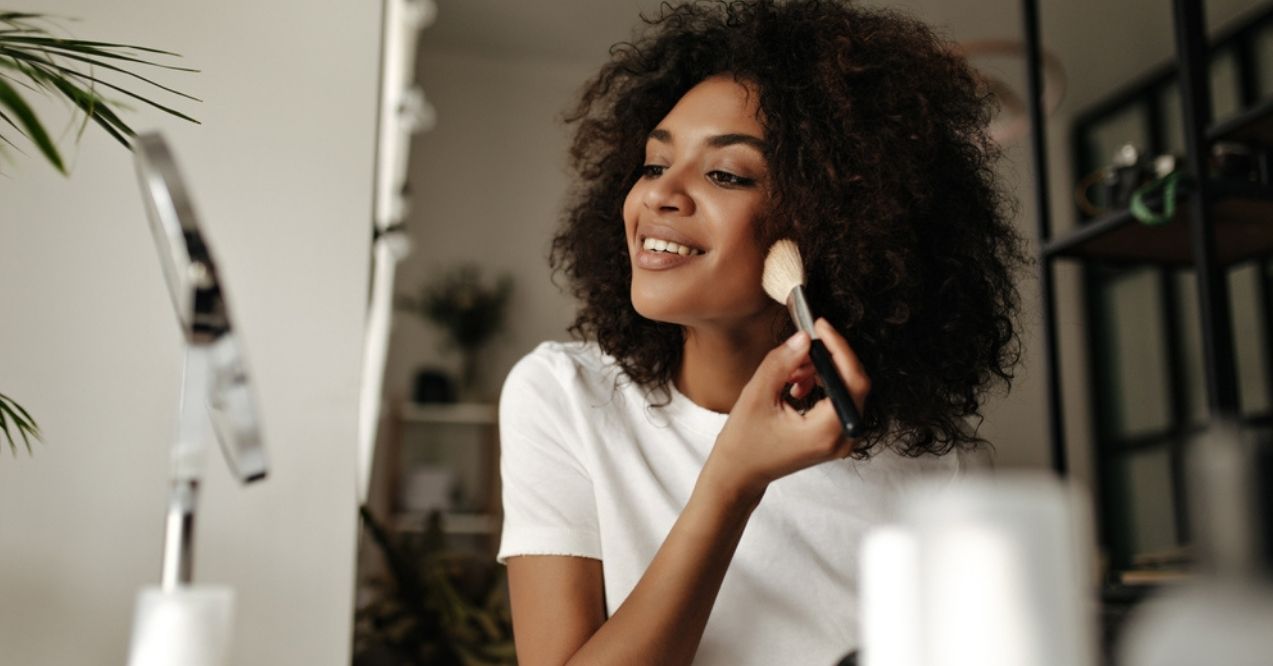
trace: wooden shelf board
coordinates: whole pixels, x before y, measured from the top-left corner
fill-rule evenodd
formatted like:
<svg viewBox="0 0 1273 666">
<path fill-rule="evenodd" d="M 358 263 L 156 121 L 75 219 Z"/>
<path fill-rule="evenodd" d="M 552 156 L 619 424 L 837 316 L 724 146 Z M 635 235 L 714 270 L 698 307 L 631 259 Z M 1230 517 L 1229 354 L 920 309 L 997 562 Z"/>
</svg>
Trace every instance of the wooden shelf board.
<svg viewBox="0 0 1273 666">
<path fill-rule="evenodd" d="M 1045 258 L 1066 258 L 1099 260 L 1111 263 L 1143 263 L 1181 267 L 1193 265 L 1187 220 L 1189 213 L 1188 198 L 1180 197 L 1173 220 L 1160 225 L 1144 225 L 1125 210 L 1105 215 L 1045 244 L 1043 251 Z M 1217 258 L 1222 265 L 1229 265 L 1249 259 L 1273 255 L 1273 190 L 1250 184 L 1216 183 L 1217 194 L 1210 217 L 1215 230 Z"/>
<path fill-rule="evenodd" d="M 405 403 L 402 409 L 401 419 L 407 423 L 415 423 L 473 425 L 494 425 L 497 421 L 497 408 L 494 404 L 480 403 L 449 403 L 427 404 Z"/>
<path fill-rule="evenodd" d="M 446 534 L 465 534 L 488 535 L 495 534 L 498 527 L 498 522 L 495 515 L 484 513 L 458 513 L 444 513 L 442 517 L 442 531 Z M 414 512 L 398 513 L 394 518 L 394 525 L 399 531 L 410 532 L 416 532 L 423 531 L 427 518 L 425 514 Z"/>
<path fill-rule="evenodd" d="M 1133 569 L 1120 572 L 1119 577 L 1119 582 L 1124 585 L 1132 586 L 1139 585 L 1166 585 L 1186 583 L 1197 579 L 1196 573 L 1182 569 L 1147 569 L 1137 570 Z"/>
<path fill-rule="evenodd" d="M 1099 260 L 1115 263 L 1148 263 L 1182 267 L 1194 264 L 1190 250 L 1187 201 L 1183 196 L 1177 205 L 1177 214 L 1170 223 L 1156 226 L 1142 225 L 1126 210 L 1107 214 L 1045 244 L 1043 256 Z M 1228 265 L 1257 257 L 1273 254 L 1273 191 L 1251 184 L 1216 183 L 1217 199 L 1210 214 L 1216 227 L 1217 256 L 1221 264 Z M 1208 142 L 1237 141 L 1273 148 L 1273 99 L 1268 99 L 1212 127 L 1207 134 Z"/>
</svg>

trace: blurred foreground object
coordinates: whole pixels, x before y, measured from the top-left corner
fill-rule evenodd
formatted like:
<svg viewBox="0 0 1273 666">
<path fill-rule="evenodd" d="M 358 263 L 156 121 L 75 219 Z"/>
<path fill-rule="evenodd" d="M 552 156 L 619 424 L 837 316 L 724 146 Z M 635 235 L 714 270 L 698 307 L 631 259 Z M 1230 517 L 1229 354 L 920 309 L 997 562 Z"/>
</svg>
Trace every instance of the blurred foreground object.
<svg viewBox="0 0 1273 666">
<path fill-rule="evenodd" d="M 1121 663 L 1127 666 L 1192 666 L 1205 663 L 1220 666 L 1266 666 L 1273 662 L 1273 588 L 1267 566 L 1261 562 L 1262 545 L 1268 534 L 1263 534 L 1256 508 L 1258 495 L 1254 436 L 1235 423 L 1224 419 L 1215 422 L 1189 451 L 1188 478 L 1190 524 L 1198 541 L 1201 575 L 1196 581 L 1166 592 L 1144 604 L 1131 619 L 1122 648 Z"/>
<path fill-rule="evenodd" d="M 899 523 L 874 529 L 866 537 L 861 552 L 860 663 L 867 666 L 1088 666 L 1096 663 L 1093 636 L 1094 585 L 1089 566 L 1092 548 L 1089 508 L 1081 493 L 1051 476 L 1040 475 L 967 478 L 945 486 L 918 486 L 904 504 Z"/>
</svg>

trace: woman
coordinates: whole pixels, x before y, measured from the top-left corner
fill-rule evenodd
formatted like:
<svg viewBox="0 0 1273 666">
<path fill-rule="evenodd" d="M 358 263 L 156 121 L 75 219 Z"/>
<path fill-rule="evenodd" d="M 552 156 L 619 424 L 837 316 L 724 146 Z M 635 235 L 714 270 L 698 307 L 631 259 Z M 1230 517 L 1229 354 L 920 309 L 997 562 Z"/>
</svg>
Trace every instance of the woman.
<svg viewBox="0 0 1273 666">
<path fill-rule="evenodd" d="M 994 154 L 984 134 L 989 112 L 969 69 L 924 26 L 897 14 L 812 0 L 667 6 L 639 42 L 618 46 L 566 120 L 578 125 L 571 153 L 580 184 L 554 243 L 552 260 L 582 303 L 572 330 L 581 342 L 544 344 L 513 368 L 500 401 L 505 524 L 500 556 L 507 568 L 520 663 L 831 664 L 856 646 L 856 551 L 864 529 L 887 519 L 899 489 L 921 475 L 956 478 L 981 440 L 971 427 L 986 391 L 1009 380 L 1018 354 L 1013 273 L 1024 259 L 990 172 Z M 829 400 L 821 400 L 808 357 L 809 341 L 760 287 L 764 255 L 778 238 L 794 238 L 802 252 L 817 326 L 870 429 L 861 440 L 845 440 Z"/>
</svg>

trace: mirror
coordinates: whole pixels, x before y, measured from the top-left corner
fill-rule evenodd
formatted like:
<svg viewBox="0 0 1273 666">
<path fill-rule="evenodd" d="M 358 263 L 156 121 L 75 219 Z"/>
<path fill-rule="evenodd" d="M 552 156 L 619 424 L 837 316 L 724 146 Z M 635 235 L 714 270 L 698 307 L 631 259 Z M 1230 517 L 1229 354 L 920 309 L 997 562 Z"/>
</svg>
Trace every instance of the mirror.
<svg viewBox="0 0 1273 666">
<path fill-rule="evenodd" d="M 179 425 L 171 449 L 170 481 L 160 587 L 146 586 L 139 595 L 130 651 L 129 666 L 158 666 L 175 663 L 220 666 L 227 664 L 233 620 L 234 588 L 194 583 L 195 526 L 204 475 L 207 439 L 215 437 L 232 474 L 243 484 L 264 480 L 268 470 L 253 390 L 232 324 L 225 291 L 184 182 L 166 141 L 156 132 L 136 136 L 134 160 L 151 231 L 178 322 L 185 339 L 184 385 L 180 389 Z"/>
<path fill-rule="evenodd" d="M 192 203 L 168 145 L 159 133 L 145 133 L 137 137 L 134 148 L 135 164 L 150 227 L 177 318 L 188 345 L 207 354 L 210 370 L 208 387 L 194 387 L 196 397 L 188 407 L 202 412 L 204 395 L 212 428 L 230 471 L 244 484 L 266 478 L 268 467 L 249 374 L 237 340 L 216 263 L 204 237 Z"/>
<path fill-rule="evenodd" d="M 470 284 L 496 295 L 500 276 L 509 277 L 513 288 L 504 312 L 505 325 L 477 353 L 477 370 L 441 320 L 401 302 L 384 354 L 383 405 L 374 467 L 369 465 L 366 505 L 388 537 L 397 536 L 420 548 L 426 535 L 440 535 L 454 550 L 490 560 L 498 540 L 499 519 L 495 401 L 507 370 L 543 340 L 566 340 L 576 303 L 554 285 L 545 258 L 571 184 L 564 165 L 569 138 L 559 118 L 583 84 L 606 58 L 609 46 L 630 37 L 640 11 L 657 9 L 657 1 L 562 2 L 536 6 L 438 0 L 437 21 L 420 34 L 414 75 L 436 112 L 436 128 L 412 137 L 404 182 L 410 199 L 402 224 L 412 254 L 397 266 L 393 291 L 405 301 L 433 294 L 466 265 L 479 268 Z M 1076 223 L 1068 197 L 1077 178 L 1062 137 L 1080 112 L 1172 55 L 1171 11 L 1141 1 L 1113 6 L 1089 0 L 1043 9 L 1043 41 L 1067 72 L 1077 73 L 1049 123 L 1054 230 L 1065 231 Z M 1102 370 L 1086 366 L 1084 287 L 1077 278 L 1058 285 L 1071 469 L 1080 480 L 1092 480 L 1089 429 L 1083 414 L 1102 372 L 1129 389 L 1132 404 L 1118 414 L 1118 427 L 1139 432 L 1159 424 L 1172 407 L 1162 395 L 1161 341 L 1143 330 L 1147 317 L 1188 316 L 1188 302 L 1163 312 L 1157 277 L 1130 273 L 1097 306 L 1116 314 L 1103 322 L 1118 341 L 1149 341 Z M 1035 323 L 1028 319 L 1025 366 L 1011 394 L 994 398 L 982 431 L 996 446 L 999 466 L 1037 468 L 1048 466 L 1041 352 Z M 913 13 L 961 43 L 1020 38 L 1019 2 L 945 2 L 929 1 L 883 4 Z M 1160 545 L 1176 538 L 1177 522 L 1154 506 L 1169 490 L 1170 463 L 1155 454 L 1120 466 L 1128 493 L 1138 496 L 1129 513 L 1146 528 L 1134 536 L 1138 544 Z M 1004 158 L 996 166 L 1004 187 L 1021 205 L 1015 221 L 1023 237 L 1034 240 L 1028 142 L 1005 143 Z M 381 550 L 365 538 L 360 552 L 361 610 L 374 598 L 374 582 L 389 575 Z M 1101 128 L 1093 139 L 1103 156 L 1145 131 L 1134 112 Z M 1225 24 L 1246 9 L 1239 1 L 1208 3 L 1212 25 Z M 1026 313 L 1038 313 L 1037 282 L 1026 280 L 1020 286 Z M 1268 277 L 1263 267 L 1241 277 L 1249 293 Z M 1245 339 L 1237 343 L 1262 365 L 1268 365 L 1260 346 Z M 1231 95 L 1218 99 L 1219 110 L 1228 115 L 1237 109 Z M 1236 77 L 1222 68 L 1214 85 L 1229 86 Z M 1255 402 L 1266 409 L 1268 389 L 1263 384 Z M 1250 307 L 1238 313 L 1246 322 L 1260 319 Z M 1199 407 L 1193 395 L 1185 406 L 1194 417 Z M 1009 71 L 1001 79 L 1019 82 L 1021 72 Z M 1166 122 L 1180 113 L 1167 107 Z M 1183 372 L 1196 380 L 1196 367 Z"/>
<path fill-rule="evenodd" d="M 529 4 L 438 0 L 436 20 L 419 31 L 413 78 L 436 115 L 435 127 L 411 135 L 406 170 L 401 234 L 411 253 L 395 265 L 393 293 L 402 301 L 415 301 L 455 283 L 464 267 L 478 268 L 468 285 L 495 296 L 502 276 L 513 285 L 503 313 L 504 326 L 477 349 L 475 370 L 467 369 L 464 348 L 443 322 L 418 308 L 401 307 L 380 331 L 386 334 L 382 408 L 372 413 L 380 425 L 364 503 L 374 523 L 360 538 L 355 653 L 372 663 L 381 643 L 394 640 L 375 624 L 410 601 L 393 595 L 395 581 L 402 575 L 426 575 L 433 571 L 395 572 L 393 558 L 385 556 L 385 542 L 400 550 L 403 561 L 424 561 L 436 554 L 437 536 L 476 582 L 472 600 L 493 598 L 502 569 L 490 566 L 499 539 L 500 519 L 496 403 L 503 378 L 515 362 L 545 340 L 567 340 L 576 302 L 553 284 L 545 256 L 572 183 L 565 170 L 569 136 L 559 119 L 578 91 L 607 58 L 610 46 L 631 37 L 640 12 L 657 10 L 658 1 L 579 1 Z M 1017 21 L 979 6 L 961 8 L 961 37 L 1018 37 Z M 921 15 L 949 25 L 959 13 L 934 2 L 919 10 Z M 972 29 L 978 25 L 995 27 L 991 33 Z M 1029 439 L 1016 431 L 1004 439 Z"/>
</svg>

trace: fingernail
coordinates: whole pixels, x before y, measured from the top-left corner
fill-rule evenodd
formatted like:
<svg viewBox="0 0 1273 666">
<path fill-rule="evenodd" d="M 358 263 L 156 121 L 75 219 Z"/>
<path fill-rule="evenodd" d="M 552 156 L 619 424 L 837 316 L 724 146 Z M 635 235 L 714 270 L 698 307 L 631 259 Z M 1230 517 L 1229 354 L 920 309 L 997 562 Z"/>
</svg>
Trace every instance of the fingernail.
<svg viewBox="0 0 1273 666">
<path fill-rule="evenodd" d="M 808 338 L 807 334 L 803 331 L 798 331 L 791 337 L 786 342 L 787 347 L 797 351 L 803 348 Z"/>
</svg>

